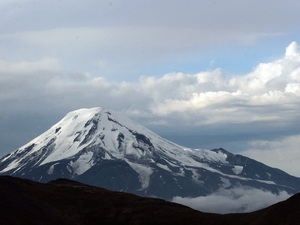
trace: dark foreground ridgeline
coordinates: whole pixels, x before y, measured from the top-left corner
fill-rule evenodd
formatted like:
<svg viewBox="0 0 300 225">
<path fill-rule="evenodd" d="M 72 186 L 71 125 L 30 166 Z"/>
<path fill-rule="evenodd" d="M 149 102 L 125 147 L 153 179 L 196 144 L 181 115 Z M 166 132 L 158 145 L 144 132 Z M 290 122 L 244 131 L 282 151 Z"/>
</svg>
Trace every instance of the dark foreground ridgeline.
<svg viewBox="0 0 300 225">
<path fill-rule="evenodd" d="M 230 224 L 257 224 L 261 225 L 288 224 L 300 224 L 300 195 L 298 194 L 283 202 L 278 203 L 265 209 L 251 213 L 239 214 L 231 214 L 223 215 L 200 212 L 179 204 L 168 202 L 160 199 L 140 197 L 135 195 L 126 193 L 111 191 L 65 179 L 59 179 L 46 184 L 24 179 L 7 176 L 0 176 L 0 196 L 1 200 L 0 209 L 0 224 L 109 224 L 173 224 L 203 224 L 207 225 Z"/>
</svg>

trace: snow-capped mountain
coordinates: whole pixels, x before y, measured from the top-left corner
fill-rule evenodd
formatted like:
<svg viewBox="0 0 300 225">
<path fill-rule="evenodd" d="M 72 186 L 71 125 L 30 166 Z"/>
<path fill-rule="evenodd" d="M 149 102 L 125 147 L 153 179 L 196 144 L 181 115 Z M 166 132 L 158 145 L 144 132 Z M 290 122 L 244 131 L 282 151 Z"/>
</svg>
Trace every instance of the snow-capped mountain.
<svg viewBox="0 0 300 225">
<path fill-rule="evenodd" d="M 31 179 L 43 182 L 59 178 L 67 178 L 113 190 L 129 192 L 145 196 L 154 196 L 166 199 L 171 199 L 175 196 L 190 197 L 201 196 L 213 193 L 220 188 L 229 188 L 239 186 L 247 186 L 277 192 L 284 190 L 292 194 L 300 191 L 300 179 L 289 175 L 281 170 L 272 168 L 244 156 L 231 154 L 223 149 L 207 150 L 186 148 L 166 140 L 140 125 L 112 110 L 99 108 L 77 110 L 69 113 L 59 122 L 44 133 L 20 148 L 0 159 L 0 175 L 9 175 Z"/>
</svg>

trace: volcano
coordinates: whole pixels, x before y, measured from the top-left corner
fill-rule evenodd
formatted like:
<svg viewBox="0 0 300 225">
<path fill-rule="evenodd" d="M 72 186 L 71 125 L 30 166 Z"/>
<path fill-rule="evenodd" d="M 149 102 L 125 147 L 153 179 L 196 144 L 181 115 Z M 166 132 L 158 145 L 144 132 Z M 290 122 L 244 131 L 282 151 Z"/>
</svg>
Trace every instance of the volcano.
<svg viewBox="0 0 300 225">
<path fill-rule="evenodd" d="M 165 139 L 121 114 L 109 109 L 98 108 L 80 109 L 69 113 L 60 121 L 45 132 L 20 148 L 5 156 L 0 161 L 0 175 L 7 175 L 19 177 L 41 182 L 46 182 L 60 178 L 65 178 L 96 186 L 102 187 L 110 190 L 133 193 L 142 196 L 159 197 L 170 201 L 174 196 L 188 197 L 206 196 L 222 188 L 226 189 L 243 186 L 261 189 L 275 193 L 283 191 L 293 194 L 300 191 L 300 178 L 294 177 L 278 169 L 269 167 L 248 157 L 233 154 L 223 149 L 206 150 L 202 149 L 190 149 L 171 142 Z"/>
</svg>

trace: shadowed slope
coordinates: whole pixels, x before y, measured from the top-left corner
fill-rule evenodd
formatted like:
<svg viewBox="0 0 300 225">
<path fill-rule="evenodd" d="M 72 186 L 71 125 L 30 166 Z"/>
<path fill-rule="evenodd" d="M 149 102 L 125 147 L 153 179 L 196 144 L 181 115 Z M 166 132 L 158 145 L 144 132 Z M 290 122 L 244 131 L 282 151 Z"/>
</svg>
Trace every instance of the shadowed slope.
<svg viewBox="0 0 300 225">
<path fill-rule="evenodd" d="M 0 196 L 1 200 L 0 211 L 0 224 L 144 224 L 212 224 L 216 225 L 221 224 L 283 224 L 300 224 L 300 195 L 298 194 L 283 202 L 278 203 L 265 209 L 253 213 L 221 215 L 200 212 L 179 204 L 169 202 L 160 199 L 140 197 L 132 194 L 110 191 L 97 187 L 87 185 L 65 179 L 60 179 L 44 184 L 24 179 L 6 176 L 0 176 Z"/>
<path fill-rule="evenodd" d="M 280 202 L 273 205 L 264 209 L 252 213 L 246 214 L 245 213 L 246 216 L 242 219 L 240 224 L 253 224 L 262 225 L 260 224 L 269 225 L 296 225 L 300 224 L 300 194 L 295 194 L 295 195 L 291 197 L 285 201 Z"/>
<path fill-rule="evenodd" d="M 192 224 L 205 224 L 214 224 L 207 222 L 212 220 L 214 215 L 202 213 L 181 205 L 154 198 L 143 198 L 132 194 L 110 191 L 100 188 L 86 185 L 76 182 L 64 179 L 56 180 L 45 184 L 23 179 L 4 176 L 0 178 L 0 195 L 1 199 L 0 220 L 0 224 L 183 224 L 185 220 Z"/>
</svg>

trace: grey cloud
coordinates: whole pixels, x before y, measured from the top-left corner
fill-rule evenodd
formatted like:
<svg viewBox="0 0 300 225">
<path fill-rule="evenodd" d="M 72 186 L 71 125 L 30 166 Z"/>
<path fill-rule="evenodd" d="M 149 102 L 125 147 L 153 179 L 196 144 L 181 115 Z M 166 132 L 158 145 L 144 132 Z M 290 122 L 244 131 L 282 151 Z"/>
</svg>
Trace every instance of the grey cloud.
<svg viewBox="0 0 300 225">
<path fill-rule="evenodd" d="M 119 26 L 125 25 L 142 26 L 155 26 L 160 25 L 164 27 L 196 27 L 202 29 L 213 27 L 217 29 L 227 28 L 232 30 L 243 29 L 252 31 L 258 29 L 265 31 L 297 25 L 299 21 L 298 11 L 300 3 L 290 0 L 284 2 L 275 0 L 270 2 L 266 0 L 258 1 L 237 1 L 231 0 L 219 1 L 193 1 L 183 2 L 179 0 L 157 1 L 132 1 L 128 2 L 120 1 L 101 1 L 91 0 L 84 2 L 67 0 L 63 1 L 56 0 L 52 1 L 47 0 L 42 2 L 30 1 L 2 1 L 2 15 L 8 16 L 11 21 L 18 21 L 19 25 L 18 29 L 24 27 L 30 30 L 43 26 L 44 29 L 51 29 L 54 24 L 57 27 L 88 26 L 86 25 Z M 50 23 L 50 19 L 54 19 L 55 23 Z M 16 27 L 10 26 L 11 31 Z M 5 26 L 5 21 L 1 20 Z"/>
<path fill-rule="evenodd" d="M 250 145 L 246 151 L 240 152 L 242 154 L 255 159 L 273 167 L 280 167 L 285 171 L 295 176 L 300 177 L 300 173 L 297 166 L 300 159 L 300 153 L 299 149 L 300 141 L 300 137 L 299 133 L 299 134 L 282 137 L 278 137 L 274 140 L 259 140 L 261 139 L 250 141 Z"/>
<path fill-rule="evenodd" d="M 86 1 L 51 1 L 47 0 L 42 2 L 30 1 L 5 1 L 0 10 L 0 42 L 0 58 L 6 58 L 13 61 L 18 60 L 35 60 L 46 57 L 53 57 L 59 59 L 67 70 L 75 69 L 77 71 L 93 71 L 94 75 L 106 77 L 112 77 L 125 80 L 129 74 L 137 73 L 136 70 L 143 70 L 147 68 L 165 65 L 169 62 L 182 63 L 182 59 L 188 55 L 203 56 L 206 52 L 207 48 L 227 44 L 237 43 L 243 45 L 248 45 L 264 38 L 279 35 L 283 35 L 298 27 L 299 22 L 298 11 L 300 3 L 293 1 L 289 4 L 281 1 L 236 1 L 148 1 L 98 1 L 94 0 Z M 105 61 L 106 67 L 98 66 L 99 60 Z M 144 72 L 139 71 L 139 75 Z"/>
</svg>

